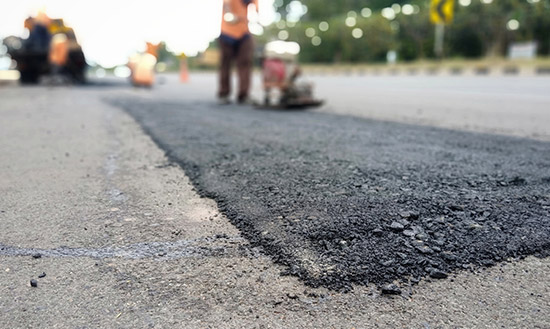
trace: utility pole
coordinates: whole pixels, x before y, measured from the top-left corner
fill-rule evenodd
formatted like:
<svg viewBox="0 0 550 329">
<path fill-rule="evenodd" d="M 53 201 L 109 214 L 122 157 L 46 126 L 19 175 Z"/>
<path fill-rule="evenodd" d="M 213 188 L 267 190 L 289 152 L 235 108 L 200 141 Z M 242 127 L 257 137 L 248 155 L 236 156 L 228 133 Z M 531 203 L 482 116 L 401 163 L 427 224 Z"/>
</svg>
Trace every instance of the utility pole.
<svg viewBox="0 0 550 329">
<path fill-rule="evenodd" d="M 430 21 L 435 25 L 434 48 L 434 53 L 438 59 L 442 59 L 444 55 L 444 44 L 445 24 L 449 24 L 453 21 L 454 8 L 454 4 L 455 0 L 431 0 L 430 11 Z"/>
<path fill-rule="evenodd" d="M 435 33 L 434 48 L 434 52 L 436 56 L 438 59 L 442 59 L 444 55 L 444 44 L 445 24 L 443 23 L 437 23 L 439 24 L 435 24 Z"/>
</svg>

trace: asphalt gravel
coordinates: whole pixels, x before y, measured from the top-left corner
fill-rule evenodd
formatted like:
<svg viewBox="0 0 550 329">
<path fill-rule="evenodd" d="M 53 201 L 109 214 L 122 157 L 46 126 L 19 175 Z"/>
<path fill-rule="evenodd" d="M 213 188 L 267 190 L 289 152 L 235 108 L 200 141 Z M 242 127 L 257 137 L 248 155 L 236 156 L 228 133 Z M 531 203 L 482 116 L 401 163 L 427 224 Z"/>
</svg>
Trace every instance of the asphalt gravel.
<svg viewBox="0 0 550 329">
<path fill-rule="evenodd" d="M 354 284 L 367 285 L 372 283 L 380 286 L 393 282 L 417 282 L 427 277 L 443 279 L 453 272 L 469 270 L 528 255 L 548 256 L 550 249 L 550 143 L 503 136 L 464 132 L 319 113 L 256 110 L 248 107 L 227 106 L 221 107 L 203 102 L 154 102 L 143 99 L 120 99 L 108 100 L 127 110 L 173 161 L 181 165 L 201 195 L 215 200 L 221 210 L 254 246 L 259 246 L 277 262 L 287 267 L 283 274 L 296 275 L 310 285 L 346 290 Z"/>
</svg>

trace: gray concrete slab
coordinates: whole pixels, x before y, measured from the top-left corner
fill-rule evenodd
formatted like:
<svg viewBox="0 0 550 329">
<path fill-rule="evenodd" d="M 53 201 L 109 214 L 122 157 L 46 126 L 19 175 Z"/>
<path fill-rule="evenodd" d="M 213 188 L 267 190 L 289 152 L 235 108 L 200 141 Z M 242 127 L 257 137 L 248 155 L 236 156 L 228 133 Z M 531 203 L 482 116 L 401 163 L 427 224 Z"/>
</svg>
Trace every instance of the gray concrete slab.
<svg viewBox="0 0 550 329">
<path fill-rule="evenodd" d="M 405 289 L 403 297 L 382 297 L 375 288 L 358 287 L 348 294 L 307 288 L 295 278 L 279 276 L 281 268 L 249 246 L 211 201 L 197 196 L 185 175 L 178 167 L 168 166 L 164 155 L 132 119 L 122 112 L 101 102 L 100 98 L 114 92 L 101 89 L 33 88 L 6 87 L 0 90 L 0 261 L 0 322 L 4 328 L 175 328 L 234 328 L 245 327 L 268 328 L 457 328 L 546 328 L 550 320 L 546 311 L 550 307 L 549 260 L 532 258 L 504 264 L 474 273 L 463 272 L 448 280 L 433 282 L 423 281 L 419 285 Z M 166 251 L 140 258 L 136 256 L 136 244 L 158 242 Z M 146 91 L 120 88 L 113 93 L 141 97 L 168 97 Z M 179 243 L 191 250 L 209 250 L 214 252 L 170 254 Z M 126 252 L 114 256 L 104 251 L 116 247 Z M 38 250 L 45 255 L 37 259 L 28 255 Z M 31 277 L 38 280 L 38 288 L 29 287 Z M 36 279 L 43 272 L 47 274 L 46 278 Z"/>
</svg>

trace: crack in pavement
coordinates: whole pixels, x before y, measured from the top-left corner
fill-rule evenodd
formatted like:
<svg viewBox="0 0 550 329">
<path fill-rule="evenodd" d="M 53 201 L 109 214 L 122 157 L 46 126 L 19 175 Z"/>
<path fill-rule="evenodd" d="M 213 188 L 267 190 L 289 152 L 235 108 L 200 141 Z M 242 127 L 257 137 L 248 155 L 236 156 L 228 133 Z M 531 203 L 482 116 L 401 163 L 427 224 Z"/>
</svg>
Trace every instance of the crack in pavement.
<svg viewBox="0 0 550 329">
<path fill-rule="evenodd" d="M 244 257 L 255 258 L 259 257 L 260 253 L 258 249 L 252 248 L 246 244 L 246 240 L 237 236 L 232 237 L 228 236 L 213 236 L 213 237 L 165 242 L 142 242 L 120 247 L 111 246 L 100 248 L 90 248 L 61 246 L 57 248 L 50 249 L 34 248 L 26 248 L 11 246 L 0 243 L 0 256 L 29 256 L 38 255 L 45 257 L 59 258 L 72 257 L 85 257 L 102 259 L 107 258 L 141 259 L 148 258 L 156 258 L 159 260 L 170 260 L 182 258 L 197 257 Z"/>
</svg>

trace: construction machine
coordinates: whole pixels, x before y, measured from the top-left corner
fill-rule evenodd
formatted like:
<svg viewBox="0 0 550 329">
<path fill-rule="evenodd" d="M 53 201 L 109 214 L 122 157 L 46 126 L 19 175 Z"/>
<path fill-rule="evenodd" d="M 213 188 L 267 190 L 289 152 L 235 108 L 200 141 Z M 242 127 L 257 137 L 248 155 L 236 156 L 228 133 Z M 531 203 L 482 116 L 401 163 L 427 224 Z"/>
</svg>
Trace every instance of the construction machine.
<svg viewBox="0 0 550 329">
<path fill-rule="evenodd" d="M 295 42 L 273 41 L 266 44 L 262 60 L 262 76 L 264 92 L 264 102 L 255 105 L 260 108 L 299 109 L 311 108 L 321 106 L 324 102 L 313 97 L 313 84 L 301 81 L 297 81 L 302 73 L 298 63 L 298 55 L 300 51 L 300 46 Z"/>
<path fill-rule="evenodd" d="M 24 38 L 13 36 L 8 37 L 3 40 L 3 43 L 7 48 L 8 55 L 17 63 L 16 69 L 20 72 L 20 82 L 24 84 L 31 84 L 38 83 L 41 76 L 52 75 L 60 76 L 69 82 L 78 83 L 84 83 L 87 64 L 81 47 L 78 43 L 73 29 L 65 25 L 63 19 L 50 19 L 44 14 L 40 14 L 35 17 L 30 17 L 25 20 L 25 27 L 29 32 L 28 37 Z"/>
</svg>

